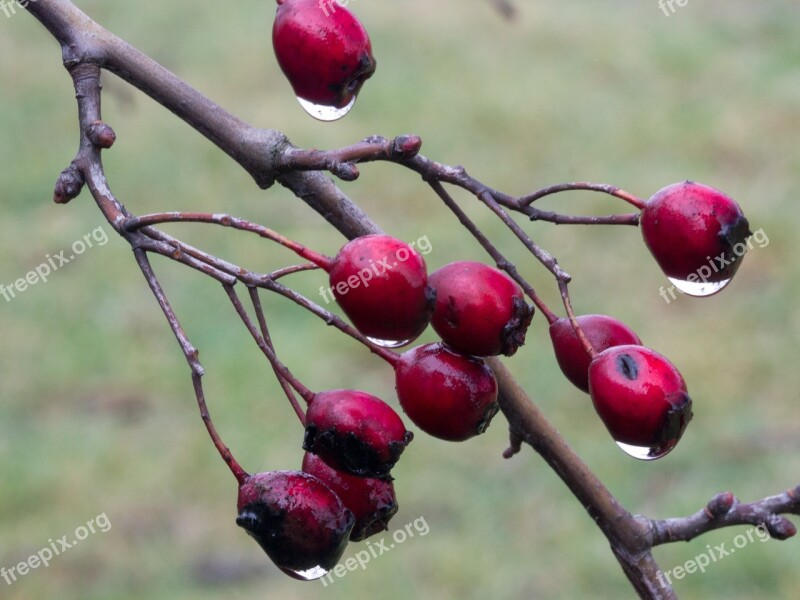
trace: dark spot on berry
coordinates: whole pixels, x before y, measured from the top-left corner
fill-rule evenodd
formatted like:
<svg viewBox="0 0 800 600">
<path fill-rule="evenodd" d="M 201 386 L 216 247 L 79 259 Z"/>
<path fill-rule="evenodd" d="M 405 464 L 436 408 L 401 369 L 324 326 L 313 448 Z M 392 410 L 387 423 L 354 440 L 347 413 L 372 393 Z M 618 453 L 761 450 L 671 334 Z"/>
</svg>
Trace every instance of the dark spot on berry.
<svg viewBox="0 0 800 600">
<path fill-rule="evenodd" d="M 634 358 L 628 354 L 620 354 L 617 358 L 617 368 L 624 377 L 632 381 L 636 380 L 638 376 L 638 367 Z"/>
</svg>

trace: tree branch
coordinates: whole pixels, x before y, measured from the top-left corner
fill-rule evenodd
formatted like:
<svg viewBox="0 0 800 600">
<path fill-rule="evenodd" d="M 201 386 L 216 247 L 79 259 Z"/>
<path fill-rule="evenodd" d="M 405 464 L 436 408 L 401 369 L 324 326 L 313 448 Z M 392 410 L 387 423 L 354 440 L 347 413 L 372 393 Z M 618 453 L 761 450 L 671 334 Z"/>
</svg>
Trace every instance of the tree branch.
<svg viewBox="0 0 800 600">
<path fill-rule="evenodd" d="M 146 252 L 154 252 L 184 264 L 221 282 L 257 343 L 270 354 L 268 334 L 254 287 L 261 287 L 280 293 L 357 338 L 360 334 L 334 316 L 275 281 L 273 275 L 253 273 L 189 245 L 157 229 L 158 216 L 139 222 L 111 192 L 102 169 L 101 150 L 113 144 L 113 130 L 101 121 L 99 69 L 112 71 L 185 121 L 241 165 L 263 189 L 277 181 L 288 188 L 349 239 L 382 230 L 338 188 L 322 170 L 349 182 L 358 177 L 358 163 L 382 160 L 397 163 L 418 173 L 460 218 L 458 208 L 441 185 L 445 183 L 465 189 L 481 200 L 556 277 L 567 312 L 572 316 L 566 286 L 569 278 L 552 257 L 536 245 L 505 210 L 516 210 L 533 219 L 561 223 L 637 225 L 639 215 L 573 216 L 535 210 L 531 205 L 537 198 L 571 188 L 608 192 L 640 208 L 641 201 L 615 187 L 592 184 L 563 184 L 519 198 L 493 189 L 468 175 L 465 169 L 437 163 L 419 154 L 421 139 L 410 135 L 388 140 L 375 136 L 349 147 L 331 151 L 302 150 L 292 146 L 284 134 L 272 129 L 257 129 L 236 118 L 134 48 L 95 23 L 68 0 L 39 0 L 25 6 L 61 44 L 64 64 L 75 82 L 81 137 L 76 158 L 57 180 L 55 199 L 63 204 L 76 196 L 85 183 L 106 218 L 134 250 L 136 258 L 191 367 L 197 401 L 213 441 L 240 481 L 247 475 L 235 462 L 210 422 L 201 383 L 202 370 L 195 351 L 184 334 L 150 266 Z M 655 545 L 689 539 L 716 528 L 746 524 L 762 524 L 779 540 L 795 535 L 795 526 L 780 514 L 800 514 L 800 488 L 750 504 L 740 504 L 729 492 L 716 497 L 701 511 L 688 517 L 660 520 L 631 515 L 571 448 L 496 357 L 488 362 L 498 379 L 500 406 L 510 426 L 511 446 L 506 456 L 514 455 L 523 441 L 531 446 L 559 476 L 603 532 L 628 579 L 642 598 L 669 600 L 677 598 L 669 585 L 662 581 L 651 551 Z M 260 330 L 247 316 L 232 287 L 239 280 L 250 286 Z M 501 265 L 508 261 L 487 243 L 482 244 Z M 481 232 L 462 219 L 473 234 Z M 279 274 L 294 272 L 300 267 L 291 267 Z"/>
</svg>

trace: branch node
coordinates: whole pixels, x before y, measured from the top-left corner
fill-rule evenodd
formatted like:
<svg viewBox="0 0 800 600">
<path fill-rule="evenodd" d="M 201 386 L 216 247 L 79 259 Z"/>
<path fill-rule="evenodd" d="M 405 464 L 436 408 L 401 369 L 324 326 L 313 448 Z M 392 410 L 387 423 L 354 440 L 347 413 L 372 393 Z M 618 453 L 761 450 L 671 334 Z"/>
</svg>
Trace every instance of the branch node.
<svg viewBox="0 0 800 600">
<path fill-rule="evenodd" d="M 90 124 L 86 129 L 85 135 L 94 146 L 104 149 L 108 149 L 112 147 L 116 139 L 116 135 L 113 129 L 108 125 L 102 121 L 97 120 Z"/>
<path fill-rule="evenodd" d="M 794 524 L 786 518 L 779 515 L 770 515 L 769 518 L 764 521 L 764 526 L 772 537 L 779 540 L 786 540 L 796 535 L 797 530 Z"/>
<path fill-rule="evenodd" d="M 403 159 L 413 158 L 418 154 L 422 146 L 422 141 L 420 137 L 415 135 L 402 135 L 395 138 L 392 142 L 390 152 L 392 157 Z"/>
<path fill-rule="evenodd" d="M 344 181 L 354 181 L 359 178 L 360 173 L 359 169 L 354 163 L 344 162 L 333 162 L 329 168 L 330 172 L 335 176 Z"/>
<path fill-rule="evenodd" d="M 53 199 L 56 204 L 65 204 L 77 197 L 80 193 L 85 183 L 84 177 L 74 162 L 61 172 L 61 173 L 55 185 Z"/>
<path fill-rule="evenodd" d="M 705 514 L 710 520 L 714 521 L 727 515 L 737 501 L 736 497 L 730 492 L 722 492 L 712 498 L 704 509 Z"/>
<path fill-rule="evenodd" d="M 514 431 L 513 429 L 509 428 L 509 433 L 510 443 L 509 447 L 505 450 L 502 455 L 504 459 L 509 459 L 520 452 L 521 450 L 523 440 L 521 436 Z"/>
</svg>

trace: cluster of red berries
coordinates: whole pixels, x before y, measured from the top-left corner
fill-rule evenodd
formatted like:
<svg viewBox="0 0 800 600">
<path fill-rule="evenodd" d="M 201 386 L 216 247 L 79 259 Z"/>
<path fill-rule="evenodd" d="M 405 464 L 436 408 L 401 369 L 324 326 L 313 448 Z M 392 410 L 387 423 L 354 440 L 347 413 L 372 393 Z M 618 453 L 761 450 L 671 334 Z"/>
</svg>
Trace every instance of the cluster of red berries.
<svg viewBox="0 0 800 600">
<path fill-rule="evenodd" d="M 534 312 L 517 283 L 498 269 L 475 262 L 454 262 L 428 275 L 424 259 L 413 247 L 387 235 L 369 235 L 350 241 L 331 259 L 292 243 L 287 245 L 328 273 L 333 296 L 352 324 L 393 368 L 400 407 L 418 428 L 442 440 L 462 441 L 484 432 L 498 411 L 498 385 L 484 357 L 514 354 L 523 343 Z M 400 417 L 387 403 L 361 390 L 334 390 L 312 394 L 305 417 L 304 458 L 301 471 L 283 471 L 240 476 L 238 524 L 248 531 L 282 570 L 305 580 L 323 576 L 339 560 L 349 540 L 359 541 L 385 529 L 398 507 L 390 472 L 413 436 Z M 590 395 L 595 409 L 615 441 L 630 455 L 644 459 L 659 458 L 675 447 L 692 417 L 692 405 L 683 377 L 665 357 L 643 346 L 638 336 L 622 322 L 602 314 L 560 319 L 550 313 L 550 333 L 558 364 L 571 383 Z M 324 120 L 341 117 L 351 108 L 362 85 L 376 70 L 369 37 L 357 19 L 339 3 L 314 0 L 279 0 L 272 38 L 277 60 L 305 109 Z M 740 267 L 733 250 L 750 235 L 748 223 L 736 202 L 718 191 L 689 181 L 666 187 L 640 206 L 643 240 L 666 275 L 689 293 L 705 294 L 722 289 Z M 399 354 L 388 349 L 406 345 L 420 336 L 430 323 L 442 342 L 418 346 Z M 691 287 L 692 277 L 714 257 L 722 266 L 707 281 L 711 287 Z M 380 275 L 371 267 L 383 264 Z"/>
<path fill-rule="evenodd" d="M 332 259 L 303 248 L 294 248 L 327 272 L 336 301 L 353 324 L 394 368 L 399 404 L 418 428 L 443 440 L 462 441 L 484 432 L 498 411 L 498 384 L 483 357 L 501 354 L 512 355 L 523 342 L 533 314 L 517 284 L 501 271 L 480 263 L 456 262 L 445 266 L 428 277 L 425 259 L 410 245 L 387 235 L 368 235 L 349 242 Z M 399 415 L 381 399 L 359 390 L 333 390 L 312 394 L 305 416 L 304 458 L 301 472 L 260 473 L 240 480 L 238 524 L 248 531 L 282 570 L 301 579 L 320 577 L 338 561 L 349 539 L 357 542 L 385 529 L 398 507 L 390 472 L 412 437 Z M 387 349 L 412 342 L 431 324 L 443 340 L 439 343 L 425 344 L 399 354 Z M 367 285 L 354 285 L 365 272 L 373 272 Z M 374 275 L 373 264 L 385 265 L 380 275 Z"/>
<path fill-rule="evenodd" d="M 332 259 L 296 245 L 294 249 L 326 271 L 336 300 L 353 325 L 394 369 L 399 403 L 416 427 L 442 440 L 462 441 L 484 432 L 498 410 L 497 381 L 483 358 L 502 354 L 510 356 L 523 344 L 533 313 L 519 285 L 498 269 L 475 262 L 453 262 L 428 275 L 424 258 L 411 246 L 388 235 L 368 235 L 348 242 Z M 379 398 L 358 390 L 334 390 L 313 394 L 306 412 L 303 471 L 280 471 L 240 477 L 238 524 L 249 532 L 283 571 L 302 580 L 321 577 L 338 562 L 349 540 L 357 542 L 386 529 L 398 506 L 390 472 L 412 437 L 398 414 Z M 676 446 L 692 416 L 692 404 L 682 375 L 665 357 L 643 346 L 637 334 L 620 321 L 606 315 L 584 315 L 572 319 L 551 317 L 550 333 L 557 361 L 566 377 L 580 390 L 590 393 L 595 409 L 615 441 L 630 455 L 643 459 L 659 458 Z M 644 240 L 667 276 L 684 279 L 713 254 L 730 258 L 734 246 L 750 236 L 749 227 L 737 204 L 719 191 L 687 181 L 664 189 L 642 204 L 641 220 Z M 442 342 L 421 345 L 399 354 L 387 348 L 409 344 L 431 323 Z M 375 264 L 385 265 L 381 275 L 370 274 L 369 285 L 354 285 Z M 734 269 L 719 276 L 732 277 Z"/>
</svg>

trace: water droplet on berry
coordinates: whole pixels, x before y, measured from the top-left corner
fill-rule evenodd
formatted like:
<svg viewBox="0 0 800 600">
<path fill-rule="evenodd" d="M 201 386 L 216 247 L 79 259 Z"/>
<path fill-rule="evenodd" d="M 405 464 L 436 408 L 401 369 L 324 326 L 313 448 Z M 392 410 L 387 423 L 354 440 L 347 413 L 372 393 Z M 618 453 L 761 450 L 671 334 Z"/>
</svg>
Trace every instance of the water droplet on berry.
<svg viewBox="0 0 800 600">
<path fill-rule="evenodd" d="M 726 280 L 715 282 L 706 282 L 700 281 L 692 282 L 669 277 L 669 281 L 681 292 L 688 295 L 698 297 L 706 297 L 719 292 L 729 284 L 732 278 Z"/>
<path fill-rule="evenodd" d="M 675 447 L 677 440 L 668 443 L 660 447 L 655 448 L 643 447 L 626 444 L 620 442 L 616 442 L 620 449 L 631 457 L 641 460 L 648 461 L 660 458 L 667 454 Z"/>
<path fill-rule="evenodd" d="M 337 120 L 345 116 L 351 110 L 354 105 L 357 97 L 354 94 L 352 98 L 346 106 L 339 108 L 333 106 L 316 104 L 299 97 L 297 99 L 306 112 L 313 117 L 319 120 L 328 122 Z"/>
<path fill-rule="evenodd" d="M 371 337 L 367 336 L 367 339 L 379 346 L 386 348 L 398 348 L 408 344 L 413 340 L 402 340 L 398 341 L 392 340 L 385 340 Z"/>
<path fill-rule="evenodd" d="M 316 566 L 306 570 L 299 571 L 281 567 L 281 571 L 293 578 L 305 581 L 309 581 L 318 579 L 324 577 L 329 571 L 320 566 Z"/>
</svg>

